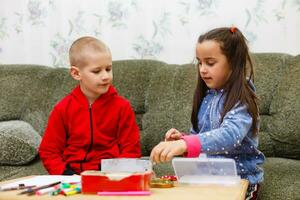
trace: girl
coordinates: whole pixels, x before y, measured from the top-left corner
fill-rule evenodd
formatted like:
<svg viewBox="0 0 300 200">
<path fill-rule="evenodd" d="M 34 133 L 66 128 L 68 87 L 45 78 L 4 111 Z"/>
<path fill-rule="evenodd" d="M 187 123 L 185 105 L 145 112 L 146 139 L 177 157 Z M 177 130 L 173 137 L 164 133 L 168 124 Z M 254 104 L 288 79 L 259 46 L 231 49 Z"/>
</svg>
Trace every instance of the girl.
<svg viewBox="0 0 300 200">
<path fill-rule="evenodd" d="M 254 86 L 251 81 L 253 77 L 253 67 L 245 37 L 236 27 L 229 28 L 220 28 L 214 29 L 200 36 L 196 48 L 197 65 L 198 72 L 198 83 L 195 91 L 191 118 L 192 126 L 190 135 L 185 135 L 172 127 L 165 135 L 165 142 L 160 143 L 154 147 L 149 158 L 156 163 L 170 161 L 174 156 L 183 154 L 188 157 L 197 157 L 201 153 L 206 153 L 208 157 L 232 158 L 236 162 L 238 173 L 242 178 L 248 179 L 250 183 L 247 194 L 247 199 L 256 199 L 259 184 L 263 179 L 263 170 L 257 166 L 264 162 L 265 156 L 257 149 L 258 143 L 259 115 Z M 245 67 L 249 64 L 249 70 Z"/>
</svg>

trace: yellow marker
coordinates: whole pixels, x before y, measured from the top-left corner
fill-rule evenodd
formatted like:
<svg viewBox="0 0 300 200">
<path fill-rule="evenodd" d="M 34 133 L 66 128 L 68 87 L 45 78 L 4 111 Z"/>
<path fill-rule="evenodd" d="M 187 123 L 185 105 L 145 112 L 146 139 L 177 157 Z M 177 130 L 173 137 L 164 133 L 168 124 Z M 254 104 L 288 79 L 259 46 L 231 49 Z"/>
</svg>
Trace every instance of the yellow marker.
<svg viewBox="0 0 300 200">
<path fill-rule="evenodd" d="M 64 195 L 67 196 L 68 196 L 80 193 L 81 191 L 81 189 L 79 188 L 75 188 L 72 190 L 64 192 Z"/>
</svg>

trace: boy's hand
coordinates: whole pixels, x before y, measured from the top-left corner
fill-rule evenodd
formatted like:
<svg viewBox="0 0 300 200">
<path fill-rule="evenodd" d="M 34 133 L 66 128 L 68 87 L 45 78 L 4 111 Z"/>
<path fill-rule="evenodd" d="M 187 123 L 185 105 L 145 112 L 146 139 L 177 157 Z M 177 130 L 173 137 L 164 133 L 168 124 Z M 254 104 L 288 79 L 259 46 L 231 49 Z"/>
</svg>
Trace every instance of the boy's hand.
<svg viewBox="0 0 300 200">
<path fill-rule="evenodd" d="M 180 140 L 173 141 L 161 142 L 153 148 L 151 153 L 150 156 L 150 160 L 154 163 L 158 163 L 171 161 L 171 159 L 175 156 L 184 154 L 187 150 L 187 146 L 185 142 L 185 141 L 180 139 Z"/>
<path fill-rule="evenodd" d="M 180 139 L 182 135 L 177 129 L 173 128 L 171 128 L 165 135 L 165 141 L 171 141 L 178 140 Z"/>
</svg>

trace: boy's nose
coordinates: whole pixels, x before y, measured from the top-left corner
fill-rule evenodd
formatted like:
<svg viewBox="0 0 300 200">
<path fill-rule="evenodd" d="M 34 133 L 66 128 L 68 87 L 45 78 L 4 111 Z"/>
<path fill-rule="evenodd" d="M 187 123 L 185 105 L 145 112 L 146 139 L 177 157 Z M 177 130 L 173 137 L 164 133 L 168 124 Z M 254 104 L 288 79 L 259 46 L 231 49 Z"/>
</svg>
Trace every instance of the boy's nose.
<svg viewBox="0 0 300 200">
<path fill-rule="evenodd" d="M 109 77 L 109 73 L 105 71 L 105 72 L 102 73 L 101 79 L 103 80 L 107 80 Z"/>
</svg>

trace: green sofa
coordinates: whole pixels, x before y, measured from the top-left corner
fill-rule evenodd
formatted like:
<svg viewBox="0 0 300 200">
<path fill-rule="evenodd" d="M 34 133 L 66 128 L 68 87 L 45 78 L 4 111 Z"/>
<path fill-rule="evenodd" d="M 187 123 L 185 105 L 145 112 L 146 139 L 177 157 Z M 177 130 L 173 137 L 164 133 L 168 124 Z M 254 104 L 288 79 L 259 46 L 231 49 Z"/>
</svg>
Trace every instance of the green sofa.
<svg viewBox="0 0 300 200">
<path fill-rule="evenodd" d="M 300 55 L 294 56 L 283 54 L 268 53 L 266 54 L 252 54 L 255 67 L 255 83 L 260 101 L 261 126 L 260 131 L 260 149 L 267 157 L 264 165 L 265 175 L 259 196 L 260 199 L 300 199 L 300 82 Z M 68 73 L 68 69 L 33 65 L 0 65 L 0 181 L 35 174 L 47 174 L 37 155 L 37 149 L 50 112 L 54 104 L 69 92 L 77 84 Z M 114 84 L 120 94 L 129 99 L 135 111 L 137 121 L 141 131 L 142 155 L 148 157 L 153 146 L 163 139 L 165 132 L 170 128 L 175 127 L 182 131 L 187 132 L 191 126 L 190 121 L 191 106 L 197 75 L 195 66 L 191 64 L 183 65 L 173 65 L 151 60 L 127 60 L 113 62 Z M 157 175 L 174 173 L 169 163 L 154 166 Z"/>
</svg>

